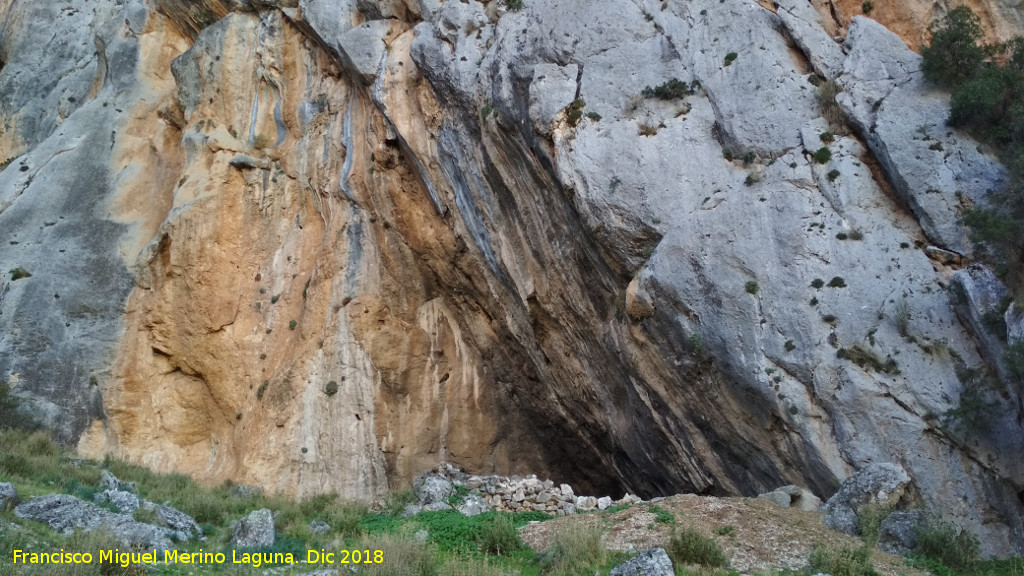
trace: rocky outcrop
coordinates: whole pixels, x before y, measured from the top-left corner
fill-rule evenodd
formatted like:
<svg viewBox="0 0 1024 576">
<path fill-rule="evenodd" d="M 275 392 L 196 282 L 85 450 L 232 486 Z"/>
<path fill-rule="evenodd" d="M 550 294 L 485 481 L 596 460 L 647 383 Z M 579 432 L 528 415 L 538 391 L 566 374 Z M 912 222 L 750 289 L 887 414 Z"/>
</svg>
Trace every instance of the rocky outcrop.
<svg viewBox="0 0 1024 576">
<path fill-rule="evenodd" d="M 20 502 L 15 488 L 10 482 L 2 482 L 0 485 L 0 509 L 9 509 L 14 507 Z"/>
<path fill-rule="evenodd" d="M 124 546 L 148 550 L 172 550 L 173 546 L 165 530 L 153 525 L 135 521 L 130 515 L 114 513 L 69 495 L 58 494 L 33 498 L 18 506 L 13 510 L 18 517 L 43 523 L 64 536 L 70 535 L 77 530 L 91 531 L 101 529 L 107 532 Z"/>
<path fill-rule="evenodd" d="M 0 287 L 0 374 L 39 418 L 87 455 L 109 454 L 216 483 L 227 479 L 302 496 L 325 491 L 369 499 L 446 459 L 483 475 L 537 473 L 594 494 L 759 494 L 789 483 L 826 496 L 855 471 L 877 462 L 898 462 L 926 506 L 949 513 L 995 551 L 1023 551 L 1024 440 L 1016 391 L 999 392 L 1008 409 L 992 425 L 1001 435 L 951 435 L 935 418 L 959 405 L 959 368 L 984 366 L 974 325 L 959 318 L 945 291 L 970 250 L 956 210 L 1000 182 L 1003 171 L 965 136 L 942 126 L 947 96 L 921 83 L 918 56 L 876 22 L 854 17 L 847 32 L 816 5 L 787 0 L 772 10 L 740 0 L 621 4 L 605 0 L 528 0 L 519 12 L 492 2 L 87 2 L 68 10 L 42 3 L 3 5 L 0 158 L 13 158 L 0 173 L 0 267 L 32 274 L 5 276 Z M 836 81 L 838 106 L 821 99 L 823 79 Z"/>
</svg>

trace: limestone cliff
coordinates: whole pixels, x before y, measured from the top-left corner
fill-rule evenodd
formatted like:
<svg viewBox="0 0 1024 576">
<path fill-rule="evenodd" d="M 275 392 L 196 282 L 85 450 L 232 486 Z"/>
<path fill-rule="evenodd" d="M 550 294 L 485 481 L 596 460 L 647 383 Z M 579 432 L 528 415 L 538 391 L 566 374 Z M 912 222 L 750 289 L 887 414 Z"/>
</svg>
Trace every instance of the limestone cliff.
<svg viewBox="0 0 1024 576">
<path fill-rule="evenodd" d="M 1001 342 L 980 330 L 980 319 L 1005 293 L 989 272 L 973 266 L 958 209 L 1000 185 L 1005 173 L 975 142 L 943 125 L 948 96 L 922 83 L 917 55 L 879 23 L 804 1 L 527 0 L 519 11 L 498 2 L 420 0 L 182 1 L 100 0 L 48 3 L 0 2 L 0 157 L 12 159 L 0 174 L 0 269 L 30 272 L 5 275 L 0 286 L 0 372 L 40 418 L 88 455 L 107 453 L 214 482 L 231 479 L 301 496 L 330 490 L 352 497 L 372 497 L 445 459 L 474 472 L 533 473 L 571 482 L 585 492 L 753 494 L 794 482 L 828 497 L 842 479 L 870 462 L 898 462 L 915 480 L 910 496 L 984 535 L 989 552 L 1024 551 L 1024 416 L 1017 388 L 993 392 L 1007 409 L 992 417 L 990 429 L 957 432 L 936 417 L 959 404 L 963 369 L 998 365 Z M 997 35 L 1020 29 L 1012 8 L 994 7 L 986 18 Z M 899 33 L 906 39 L 930 24 L 925 17 Z"/>
</svg>

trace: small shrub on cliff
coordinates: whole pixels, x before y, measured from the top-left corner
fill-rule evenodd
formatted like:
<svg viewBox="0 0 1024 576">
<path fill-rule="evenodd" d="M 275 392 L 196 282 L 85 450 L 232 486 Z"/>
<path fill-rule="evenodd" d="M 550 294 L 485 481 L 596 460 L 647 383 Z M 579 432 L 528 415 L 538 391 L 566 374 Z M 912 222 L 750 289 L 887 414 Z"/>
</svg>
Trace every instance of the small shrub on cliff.
<svg viewBox="0 0 1024 576">
<path fill-rule="evenodd" d="M 832 156 L 831 151 L 828 147 L 820 147 L 813 155 L 813 159 L 816 163 L 821 164 L 825 164 L 830 161 Z"/>
<path fill-rule="evenodd" d="M 724 61 L 724 66 L 729 66 L 738 58 L 738 54 L 735 52 L 730 52 L 725 56 Z"/>
<path fill-rule="evenodd" d="M 683 98 L 694 93 L 687 83 L 676 78 L 673 78 L 658 86 L 653 88 L 649 86 L 645 87 L 642 92 L 642 96 L 646 98 L 656 98 L 664 100 L 674 100 Z"/>
<path fill-rule="evenodd" d="M 504 5 L 511 11 L 517 11 L 521 10 L 524 6 L 524 0 L 503 0 Z"/>
<path fill-rule="evenodd" d="M 567 107 L 566 112 L 567 123 L 568 123 L 570 127 L 576 127 L 583 115 L 583 110 L 585 106 L 585 101 L 581 99 L 576 99 Z"/>
<path fill-rule="evenodd" d="M 759 284 L 755 281 L 751 280 L 746 282 L 745 287 L 745 291 L 749 294 L 756 295 L 759 290 Z"/>
<path fill-rule="evenodd" d="M 29 271 L 22 267 L 17 267 L 8 271 L 11 275 L 11 280 L 14 281 L 25 278 L 31 277 L 32 275 Z"/>
<path fill-rule="evenodd" d="M 324 392 L 327 396 L 331 396 L 335 395 L 338 391 L 339 387 L 337 382 L 331 379 L 325 386 Z"/>
</svg>

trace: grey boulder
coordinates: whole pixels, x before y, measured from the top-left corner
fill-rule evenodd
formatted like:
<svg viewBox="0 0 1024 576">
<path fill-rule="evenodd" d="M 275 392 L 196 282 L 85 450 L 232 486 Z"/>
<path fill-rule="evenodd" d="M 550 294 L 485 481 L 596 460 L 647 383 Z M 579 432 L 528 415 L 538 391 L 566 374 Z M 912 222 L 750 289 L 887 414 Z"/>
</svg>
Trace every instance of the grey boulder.
<svg viewBox="0 0 1024 576">
<path fill-rule="evenodd" d="M 454 493 L 454 487 L 451 481 L 443 477 L 430 473 L 426 473 L 413 480 L 413 490 L 418 504 L 428 507 L 436 504 L 443 503 L 447 508 L 447 498 Z"/>
<path fill-rule="evenodd" d="M 892 512 L 879 524 L 878 544 L 879 548 L 888 553 L 898 555 L 907 555 L 917 544 L 916 538 L 918 529 L 925 520 L 925 514 L 919 510 L 901 510 Z"/>
<path fill-rule="evenodd" d="M 137 493 L 137 488 L 135 482 L 123 482 L 106 469 L 101 471 L 100 489 L 102 490 L 121 491 L 133 493 Z"/>
<path fill-rule="evenodd" d="M 2 482 L 0 485 L 0 509 L 4 509 L 15 506 L 18 502 L 18 498 L 16 490 L 12 484 L 7 482 Z"/>
<path fill-rule="evenodd" d="M 486 501 L 479 496 L 470 494 L 456 509 L 463 515 L 469 517 L 475 516 L 487 512 L 490 508 Z"/>
<path fill-rule="evenodd" d="M 136 495 L 126 491 L 109 489 L 95 494 L 93 500 L 100 504 L 110 504 L 120 512 L 127 514 L 131 514 L 140 507 L 140 501 Z"/>
<path fill-rule="evenodd" d="M 310 524 L 310 530 L 312 534 L 324 534 L 330 532 L 332 527 L 327 523 L 321 520 L 313 520 Z"/>
<path fill-rule="evenodd" d="M 675 572 L 672 562 L 665 550 L 659 546 L 642 552 L 625 563 L 613 568 L 609 576 L 673 576 Z"/>
<path fill-rule="evenodd" d="M 151 502 L 143 502 L 142 507 L 148 510 L 155 510 L 158 518 L 163 525 L 174 531 L 175 540 L 187 541 L 202 536 L 202 531 L 195 519 L 189 515 L 170 506 L 161 504 L 155 504 Z"/>
<path fill-rule="evenodd" d="M 230 545 L 237 548 L 261 548 L 273 546 L 275 540 L 274 521 L 270 509 L 261 509 L 252 512 L 245 517 L 236 525 Z"/>
<path fill-rule="evenodd" d="M 899 500 L 911 479 L 901 466 L 889 463 L 874 463 L 866 466 L 843 482 L 838 492 L 829 499 L 822 508 L 825 514 L 824 522 L 829 528 L 853 535 L 859 534 L 857 509 L 867 504 L 878 503 L 893 505 Z"/>
</svg>

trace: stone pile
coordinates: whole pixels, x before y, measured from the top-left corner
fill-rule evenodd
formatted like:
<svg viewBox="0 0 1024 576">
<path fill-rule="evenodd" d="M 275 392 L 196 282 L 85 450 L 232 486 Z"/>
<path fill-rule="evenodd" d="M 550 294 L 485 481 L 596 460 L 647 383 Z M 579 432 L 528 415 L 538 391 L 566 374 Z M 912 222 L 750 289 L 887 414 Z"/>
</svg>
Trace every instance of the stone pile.
<svg viewBox="0 0 1024 576">
<path fill-rule="evenodd" d="M 413 484 L 417 502 L 407 508 L 405 514 L 414 514 L 424 510 L 436 510 L 456 508 L 467 515 L 474 515 L 487 509 L 516 512 L 539 511 L 555 516 L 573 515 L 579 511 L 603 510 L 615 505 L 638 503 L 644 501 L 636 495 L 628 494 L 617 500 L 607 497 L 577 496 L 571 486 L 563 483 L 556 486 L 552 480 L 540 480 L 534 475 L 525 476 L 469 475 L 450 463 L 442 463 L 435 469 L 425 473 L 415 479 Z M 457 486 L 463 486 L 469 493 L 456 507 L 449 503 L 449 497 L 455 494 Z"/>
</svg>

